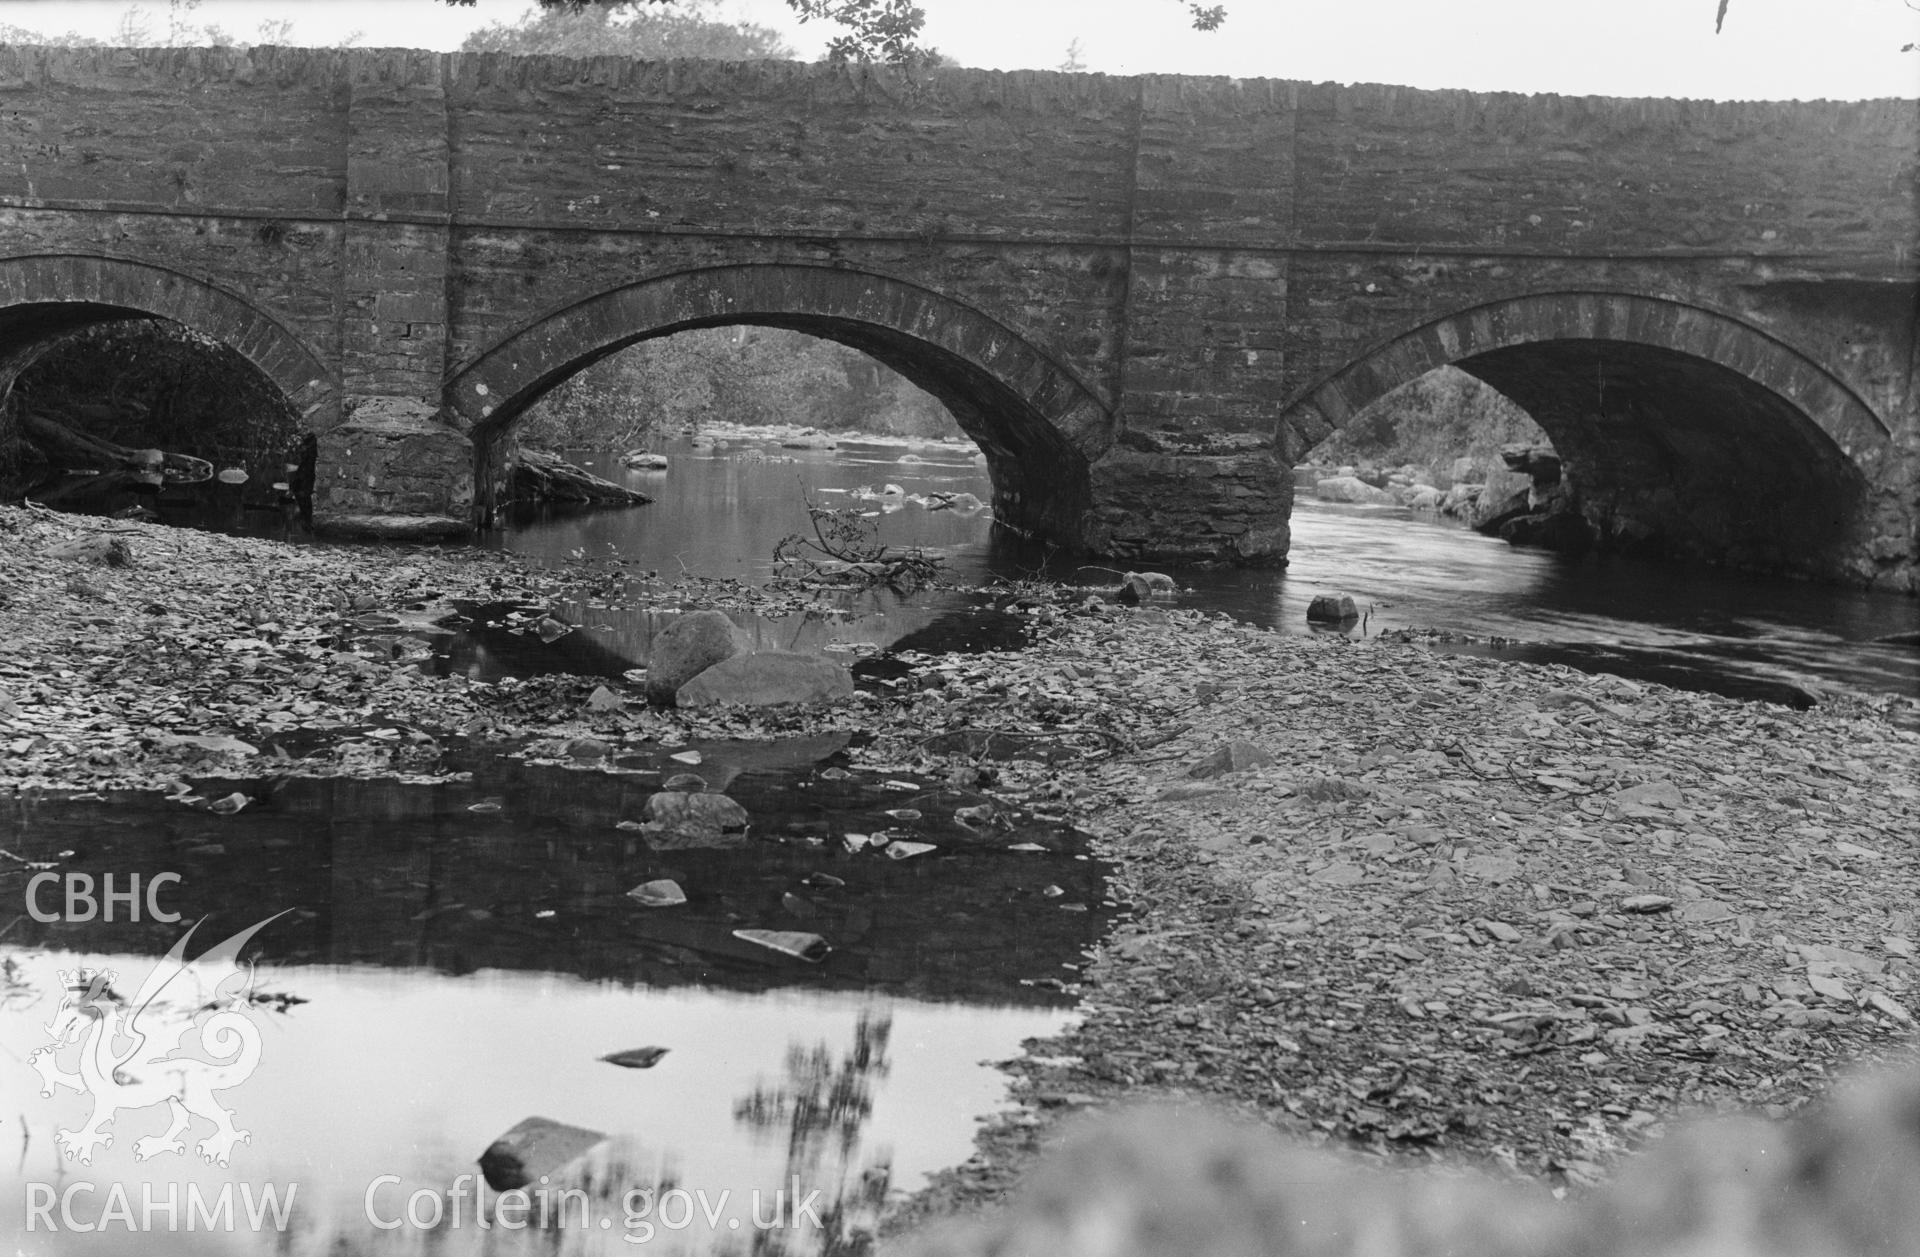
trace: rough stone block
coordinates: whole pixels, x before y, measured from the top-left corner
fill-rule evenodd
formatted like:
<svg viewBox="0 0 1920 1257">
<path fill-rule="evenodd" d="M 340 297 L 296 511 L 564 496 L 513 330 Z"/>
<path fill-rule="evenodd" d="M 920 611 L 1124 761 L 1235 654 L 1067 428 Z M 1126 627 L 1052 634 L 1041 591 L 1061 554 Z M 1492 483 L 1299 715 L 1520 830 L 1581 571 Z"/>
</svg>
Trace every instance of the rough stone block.
<svg viewBox="0 0 1920 1257">
<path fill-rule="evenodd" d="M 432 516 L 468 520 L 472 508 L 473 462 L 472 443 L 465 435 L 442 421 L 435 407 L 415 399 L 384 397 L 360 399 L 347 422 L 321 436 L 315 493 L 316 522 L 351 516 Z"/>
</svg>

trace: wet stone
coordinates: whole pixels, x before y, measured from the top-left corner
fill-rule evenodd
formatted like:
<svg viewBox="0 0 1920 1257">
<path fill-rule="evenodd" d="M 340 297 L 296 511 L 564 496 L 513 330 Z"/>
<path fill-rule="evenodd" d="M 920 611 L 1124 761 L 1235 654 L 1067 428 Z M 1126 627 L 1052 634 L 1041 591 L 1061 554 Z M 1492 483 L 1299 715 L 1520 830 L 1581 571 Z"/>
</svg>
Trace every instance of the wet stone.
<svg viewBox="0 0 1920 1257">
<path fill-rule="evenodd" d="M 649 797 L 645 806 L 646 822 L 645 829 L 650 847 L 666 850 L 686 848 L 738 846 L 746 842 L 750 817 L 742 806 L 726 795 L 680 791 L 662 791 Z"/>
<path fill-rule="evenodd" d="M 1188 773 L 1190 777 L 1205 779 L 1228 773 L 1245 771 L 1272 764 L 1275 758 L 1268 752 L 1250 741 L 1236 740 L 1220 746 L 1189 768 Z"/>
<path fill-rule="evenodd" d="M 1360 618 L 1353 598 L 1348 595 L 1320 595 L 1313 598 L 1307 610 L 1306 617 L 1308 621 L 1322 623 L 1339 623 Z"/>
<path fill-rule="evenodd" d="M 569 757 L 581 760 L 602 759 L 609 755 L 612 749 L 609 743 L 597 738 L 583 737 L 573 739 L 566 744 L 565 751 Z"/>
<path fill-rule="evenodd" d="M 827 702 L 852 695 L 854 688 L 850 671 L 825 657 L 789 652 L 764 652 L 731 657 L 703 671 L 680 687 L 675 696 L 676 705 L 684 707 L 730 706 L 773 706 Z"/>
<path fill-rule="evenodd" d="M 544 1176 L 556 1178 L 561 1167 L 573 1162 L 606 1139 L 602 1132 L 569 1125 L 539 1116 L 533 1116 L 522 1120 L 492 1143 L 479 1158 L 479 1164 L 488 1185 L 498 1192 L 522 1187 Z"/>
<path fill-rule="evenodd" d="M 682 616 L 655 637 L 650 645 L 646 679 L 647 697 L 655 704 L 672 704 L 681 687 L 712 666 L 738 653 L 740 648 L 733 622 L 720 611 L 700 610 Z"/>
</svg>

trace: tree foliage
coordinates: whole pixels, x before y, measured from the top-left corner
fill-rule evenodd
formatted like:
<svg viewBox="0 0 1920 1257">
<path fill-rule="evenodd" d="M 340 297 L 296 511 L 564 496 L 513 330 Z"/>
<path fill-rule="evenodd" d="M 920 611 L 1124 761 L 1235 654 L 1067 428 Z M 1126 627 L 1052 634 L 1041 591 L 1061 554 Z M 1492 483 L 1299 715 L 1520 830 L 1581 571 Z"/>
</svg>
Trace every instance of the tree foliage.
<svg viewBox="0 0 1920 1257">
<path fill-rule="evenodd" d="M 294 22 L 290 19 L 266 19 L 258 23 L 255 38 L 235 36 L 217 24 L 199 22 L 193 19 L 203 0 L 167 0 L 157 27 L 152 14 L 143 6 L 131 5 L 120 16 L 113 36 L 104 40 L 70 31 L 63 34 L 48 34 L 0 22 L 0 42 L 59 47 L 244 47 L 287 42 Z M 348 47 L 359 39 L 357 34 L 342 44 Z"/>
<path fill-rule="evenodd" d="M 794 51 L 776 31 L 759 25 L 715 20 L 716 0 L 683 0 L 674 6 L 627 3 L 584 6 L 557 5 L 531 12 L 515 23 L 494 23 L 473 33 L 461 44 L 464 51 L 559 55 L 577 57 L 612 55 L 646 59 L 692 58 L 697 59 L 744 60 L 792 58 Z"/>
<path fill-rule="evenodd" d="M 1382 467 L 1425 466 L 1438 480 L 1448 473 L 1455 458 L 1469 456 L 1483 469 L 1500 466 L 1499 447 L 1509 443 L 1550 444 L 1545 434 L 1523 409 L 1492 387 L 1456 368 L 1442 366 L 1398 387 L 1361 410 L 1344 427 L 1312 450 L 1313 460 L 1324 463 L 1352 463 Z"/>
<path fill-rule="evenodd" d="M 922 41 L 927 11 L 911 0 L 785 0 L 803 22 L 828 21 L 841 26 L 843 32 L 830 39 L 826 53 L 829 60 L 875 62 L 899 65 L 938 64 L 943 58 Z M 578 14 L 602 8 L 634 14 L 641 10 L 701 2 L 697 0 L 537 0 L 544 10 Z M 1193 28 L 1204 31 L 1218 30 L 1227 20 L 1227 7 L 1223 4 L 1207 4 L 1194 0 L 1172 0 L 1184 8 Z M 450 6 L 472 6 L 478 0 L 443 0 Z"/>
<path fill-rule="evenodd" d="M 949 412 L 938 401 L 861 352 L 827 340 L 780 329 L 741 326 L 696 330 L 642 342 L 570 377 L 541 398 L 521 421 L 516 434 L 527 444 L 559 448 L 631 448 L 716 419 L 759 426 L 785 425 L 919 437 L 960 436 Z"/>
</svg>

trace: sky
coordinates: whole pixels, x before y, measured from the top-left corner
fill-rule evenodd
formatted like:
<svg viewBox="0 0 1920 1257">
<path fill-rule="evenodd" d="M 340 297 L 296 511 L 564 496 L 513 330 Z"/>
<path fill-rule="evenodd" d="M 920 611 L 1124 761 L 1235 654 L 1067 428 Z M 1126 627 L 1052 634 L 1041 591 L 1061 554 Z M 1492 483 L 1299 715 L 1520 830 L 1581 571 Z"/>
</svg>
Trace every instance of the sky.
<svg viewBox="0 0 1920 1257">
<path fill-rule="evenodd" d="M 925 0 L 928 42 L 965 65 L 999 69 L 1058 68 L 1075 39 L 1086 70 L 1117 74 L 1164 72 L 1561 94 L 1749 99 L 1920 97 L 1920 52 L 1901 53 L 1901 45 L 1920 40 L 1920 0 L 1732 0 L 1723 33 L 1714 34 L 1715 0 L 1228 0 L 1229 22 L 1214 34 L 1191 31 L 1178 0 Z M 216 24 L 243 42 L 255 40 L 263 20 L 291 20 L 291 44 L 334 44 L 359 32 L 361 45 L 453 49 L 476 26 L 515 19 L 529 8 L 527 0 L 481 0 L 474 8 L 450 8 L 438 0 L 202 0 L 188 20 Z M 69 30 L 108 38 L 131 6 L 127 0 L 0 0 L 0 23 L 56 34 Z M 800 25 L 782 0 L 721 0 L 721 14 L 780 29 L 804 60 L 816 56 L 832 28 L 822 24 Z M 141 6 L 152 30 L 166 29 L 170 0 L 146 0 Z"/>
</svg>

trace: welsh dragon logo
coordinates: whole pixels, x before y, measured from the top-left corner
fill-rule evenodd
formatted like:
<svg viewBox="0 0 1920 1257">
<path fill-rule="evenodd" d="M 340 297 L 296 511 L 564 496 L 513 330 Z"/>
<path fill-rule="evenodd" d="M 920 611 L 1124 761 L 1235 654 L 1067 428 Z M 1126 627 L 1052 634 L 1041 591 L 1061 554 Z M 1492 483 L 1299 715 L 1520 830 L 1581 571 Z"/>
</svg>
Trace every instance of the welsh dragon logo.
<svg viewBox="0 0 1920 1257">
<path fill-rule="evenodd" d="M 255 933 L 284 913 L 277 914 L 223 941 L 189 963 L 184 954 L 198 924 L 188 930 L 152 970 L 131 1000 L 124 1000 L 111 989 L 116 973 L 83 967 L 60 974 L 65 994 L 45 1029 L 52 1039 L 27 1058 L 44 1080 L 42 1095 L 51 1097 L 61 1085 L 94 1097 L 93 1115 L 80 1130 L 60 1129 L 56 1140 L 66 1158 L 89 1166 L 97 1148 L 112 1146 L 114 1136 L 106 1130 L 120 1110 L 144 1108 L 164 1102 L 171 1113 L 166 1132 L 136 1139 L 132 1149 L 141 1161 L 167 1152 L 185 1154 L 184 1135 L 196 1116 L 212 1123 L 215 1130 L 196 1145 L 207 1162 L 227 1166 L 235 1144 L 251 1142 L 213 1093 L 235 1086 L 252 1075 L 261 1057 L 261 1036 L 250 1016 L 246 985 L 234 981 L 250 971 L 238 962 L 238 954 Z M 189 1032 L 197 1028 L 199 1047 L 214 1060 L 182 1054 Z M 63 1049 L 78 1044 L 78 1072 L 64 1069 L 58 1059 Z"/>
</svg>

